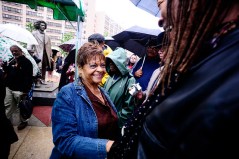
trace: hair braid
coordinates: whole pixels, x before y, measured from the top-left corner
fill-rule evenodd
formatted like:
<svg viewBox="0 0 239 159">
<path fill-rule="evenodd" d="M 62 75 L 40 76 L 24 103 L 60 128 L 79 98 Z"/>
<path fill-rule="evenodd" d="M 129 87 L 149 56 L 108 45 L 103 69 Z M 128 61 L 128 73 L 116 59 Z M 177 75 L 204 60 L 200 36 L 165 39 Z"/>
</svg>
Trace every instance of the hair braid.
<svg viewBox="0 0 239 159">
<path fill-rule="evenodd" d="M 227 0 L 209 0 L 211 1 L 203 0 L 185 0 L 177 1 L 179 4 L 175 4 L 174 0 L 168 0 L 167 9 L 167 24 L 173 27 L 172 31 L 168 33 L 167 37 L 171 40 L 169 46 L 165 49 L 166 53 L 165 65 L 161 73 L 162 93 L 164 93 L 164 86 L 168 87 L 171 82 L 171 77 L 173 72 L 176 72 L 180 74 L 186 73 L 193 62 L 200 54 L 199 50 L 202 48 L 203 44 L 208 38 L 212 36 L 213 32 L 218 24 L 221 22 L 232 5 L 233 0 L 225 1 Z"/>
</svg>

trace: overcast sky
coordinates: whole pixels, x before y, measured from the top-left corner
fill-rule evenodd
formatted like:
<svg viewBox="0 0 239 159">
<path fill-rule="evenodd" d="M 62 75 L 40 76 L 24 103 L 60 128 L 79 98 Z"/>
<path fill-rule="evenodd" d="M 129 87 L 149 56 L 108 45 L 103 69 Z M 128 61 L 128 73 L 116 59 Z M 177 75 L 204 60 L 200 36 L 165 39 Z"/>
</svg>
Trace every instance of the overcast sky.
<svg viewBox="0 0 239 159">
<path fill-rule="evenodd" d="M 125 29 L 126 29 L 134 25 L 137 25 L 143 27 L 155 29 L 159 28 L 158 25 L 158 17 L 154 17 L 154 16 L 136 7 L 128 0 L 96 0 L 96 10 L 99 11 L 103 11 L 111 18 L 119 24 Z"/>
</svg>

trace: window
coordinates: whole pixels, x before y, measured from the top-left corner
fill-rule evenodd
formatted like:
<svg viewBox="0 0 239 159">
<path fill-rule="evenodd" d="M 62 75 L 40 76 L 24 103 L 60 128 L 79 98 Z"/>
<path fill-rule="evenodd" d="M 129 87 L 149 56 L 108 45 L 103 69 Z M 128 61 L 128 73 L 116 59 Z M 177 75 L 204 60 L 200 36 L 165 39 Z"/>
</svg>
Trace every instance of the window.
<svg viewBox="0 0 239 159">
<path fill-rule="evenodd" d="M 22 6 L 22 4 L 10 2 L 6 2 L 4 1 L 1 3 L 5 4 L 18 6 Z"/>
<path fill-rule="evenodd" d="M 20 9 L 15 8 L 6 6 L 2 6 L 3 11 L 5 11 L 15 13 L 22 13 L 22 10 Z"/>
<path fill-rule="evenodd" d="M 37 16 L 37 12 L 27 11 L 26 14 L 32 16 Z"/>
<path fill-rule="evenodd" d="M 62 27 L 62 24 L 58 23 L 51 22 L 47 22 L 47 25 L 50 26 L 58 27 Z"/>
<path fill-rule="evenodd" d="M 46 32 L 51 33 L 57 33 L 61 34 L 61 31 L 60 30 L 52 29 L 47 29 Z"/>
<path fill-rule="evenodd" d="M 21 21 L 21 17 L 7 14 L 2 14 L 2 17 L 5 19 L 10 19 L 18 21 Z"/>
<path fill-rule="evenodd" d="M 36 19 L 26 18 L 26 22 L 31 22 L 33 23 L 39 20 Z"/>
<path fill-rule="evenodd" d="M 52 16 L 52 15 L 47 14 L 47 19 L 53 19 Z"/>
<path fill-rule="evenodd" d="M 44 7 L 42 7 L 38 6 L 37 9 L 38 10 L 43 11 L 44 9 Z"/>
<path fill-rule="evenodd" d="M 53 10 L 49 8 L 47 8 L 47 12 L 53 13 Z"/>
</svg>

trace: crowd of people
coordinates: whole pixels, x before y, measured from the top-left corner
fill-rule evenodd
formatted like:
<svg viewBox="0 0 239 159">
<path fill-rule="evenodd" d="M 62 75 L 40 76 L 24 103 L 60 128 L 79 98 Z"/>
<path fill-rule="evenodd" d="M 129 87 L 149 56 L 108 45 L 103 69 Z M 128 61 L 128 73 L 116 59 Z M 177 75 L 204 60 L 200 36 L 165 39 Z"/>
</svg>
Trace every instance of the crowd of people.
<svg viewBox="0 0 239 159">
<path fill-rule="evenodd" d="M 135 54 L 128 58 L 125 49 L 120 47 L 112 50 L 106 45 L 103 35 L 96 33 L 89 36 L 88 41 L 81 46 L 79 50 L 72 50 L 65 59 L 59 59 L 58 63 L 64 63 L 61 67 L 61 77 L 58 94 L 52 109 L 52 130 L 54 147 L 50 159 L 64 158 L 135 159 L 182 159 L 237 158 L 238 130 L 236 126 L 239 121 L 239 94 L 237 93 L 239 80 L 239 2 L 235 0 L 214 0 L 208 1 L 200 0 L 157 0 L 158 6 L 162 14 L 158 24 L 166 30 L 158 35 L 158 39 L 149 39 L 145 46 L 147 52 L 137 63 Z M 31 62 L 24 57 L 21 50 L 18 46 L 11 46 L 10 50 L 15 58 L 11 63 L 2 64 L 3 71 L 1 79 L 5 85 L 6 97 L 1 99 L 1 110 L 8 127 L 12 134 L 10 140 L 3 140 L 9 145 L 5 148 L 9 151 L 11 143 L 17 141 L 17 137 L 12 130 L 12 126 L 7 119 L 11 114 L 11 109 L 16 109 L 16 103 L 31 89 L 32 79 L 32 72 Z M 26 123 L 26 119 L 22 119 L 19 129 Z M 20 78 L 16 77 L 19 73 L 26 74 Z M 48 56 L 42 54 L 42 60 Z M 20 86 L 15 83 L 19 82 L 24 83 Z M 46 24 L 42 29 L 46 28 Z"/>
</svg>

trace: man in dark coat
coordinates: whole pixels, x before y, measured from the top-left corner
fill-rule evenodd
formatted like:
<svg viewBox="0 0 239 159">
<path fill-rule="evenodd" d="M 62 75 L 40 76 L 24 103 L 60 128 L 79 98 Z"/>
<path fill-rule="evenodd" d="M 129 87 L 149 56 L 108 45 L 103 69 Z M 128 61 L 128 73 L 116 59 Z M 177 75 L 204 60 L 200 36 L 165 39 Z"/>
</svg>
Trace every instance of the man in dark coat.
<svg viewBox="0 0 239 159">
<path fill-rule="evenodd" d="M 11 61 L 10 63 L 6 63 L 3 65 L 3 69 L 6 74 L 6 90 L 5 105 L 7 118 L 10 119 L 18 107 L 17 106 L 21 99 L 25 97 L 31 89 L 33 81 L 33 75 L 32 77 L 33 72 L 33 68 L 32 64 L 23 54 L 22 50 L 18 46 L 14 45 L 10 47 L 10 49 L 13 55 L 13 60 L 9 60 Z M 29 119 L 23 119 L 19 114 L 21 122 L 19 126 L 18 127 L 19 130 L 23 129 L 28 125 L 27 120 Z"/>
</svg>

